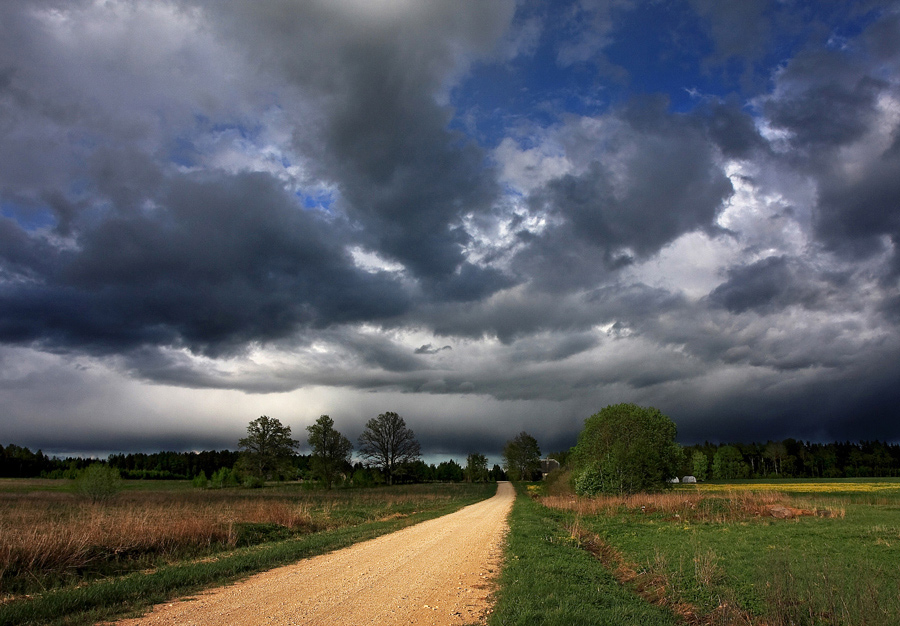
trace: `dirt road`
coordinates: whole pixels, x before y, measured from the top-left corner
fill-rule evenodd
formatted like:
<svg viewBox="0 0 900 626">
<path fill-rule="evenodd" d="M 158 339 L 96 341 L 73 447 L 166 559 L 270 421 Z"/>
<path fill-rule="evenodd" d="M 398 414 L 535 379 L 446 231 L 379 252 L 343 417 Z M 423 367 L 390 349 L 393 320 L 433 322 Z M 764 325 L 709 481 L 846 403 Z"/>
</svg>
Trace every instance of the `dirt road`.
<svg viewBox="0 0 900 626">
<path fill-rule="evenodd" d="M 230 586 L 211 590 L 194 597 L 159 605 L 145 617 L 121 621 L 118 625 L 253 625 L 324 624 L 338 626 L 411 624 L 453 626 L 482 622 L 489 608 L 488 599 L 492 579 L 499 569 L 503 536 L 507 527 L 506 522 L 514 497 L 514 491 L 510 483 L 500 483 L 495 497 L 443 517 L 425 522 L 348 548 L 259 574 Z"/>
</svg>

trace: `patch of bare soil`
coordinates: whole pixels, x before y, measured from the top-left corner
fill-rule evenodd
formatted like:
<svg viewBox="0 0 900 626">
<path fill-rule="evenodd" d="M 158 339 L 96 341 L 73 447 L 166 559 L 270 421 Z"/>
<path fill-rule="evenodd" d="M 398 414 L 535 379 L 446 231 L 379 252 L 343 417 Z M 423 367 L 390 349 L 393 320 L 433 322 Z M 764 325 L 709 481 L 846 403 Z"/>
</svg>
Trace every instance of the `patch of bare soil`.
<svg viewBox="0 0 900 626">
<path fill-rule="evenodd" d="M 507 518 L 516 494 L 510 483 L 500 483 L 495 497 L 443 517 L 425 522 L 348 548 L 261 573 L 232 585 L 207 591 L 196 596 L 159 605 L 144 617 L 119 621 L 120 626 L 175 624 L 180 626 L 254 624 L 278 625 L 327 624 L 336 626 L 414 624 L 442 626 L 483 623 L 490 610 L 490 595 L 501 564 L 503 539 L 508 528 Z"/>
</svg>

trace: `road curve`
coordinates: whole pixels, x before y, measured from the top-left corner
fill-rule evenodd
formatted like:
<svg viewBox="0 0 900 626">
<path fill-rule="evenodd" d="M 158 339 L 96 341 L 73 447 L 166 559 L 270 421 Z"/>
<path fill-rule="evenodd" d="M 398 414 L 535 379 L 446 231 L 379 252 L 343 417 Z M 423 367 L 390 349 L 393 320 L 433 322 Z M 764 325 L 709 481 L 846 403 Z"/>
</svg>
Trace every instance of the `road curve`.
<svg viewBox="0 0 900 626">
<path fill-rule="evenodd" d="M 491 580 L 499 570 L 502 554 L 502 543 L 515 493 L 510 483 L 499 483 L 496 496 L 451 514 L 337 551 L 264 572 L 229 586 L 209 590 L 194 597 L 158 605 L 144 617 L 119 621 L 119 626 L 180 625 L 241 625 L 264 624 L 268 626 L 320 624 L 339 626 L 408 624 L 446 626 L 483 622 L 488 611 Z"/>
</svg>

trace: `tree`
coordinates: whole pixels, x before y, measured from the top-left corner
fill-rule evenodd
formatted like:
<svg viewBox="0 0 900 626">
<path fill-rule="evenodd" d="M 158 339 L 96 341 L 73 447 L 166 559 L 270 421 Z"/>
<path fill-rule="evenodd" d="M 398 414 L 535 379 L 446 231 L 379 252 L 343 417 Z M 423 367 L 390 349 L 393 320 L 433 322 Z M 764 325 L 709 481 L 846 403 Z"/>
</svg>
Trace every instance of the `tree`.
<svg viewBox="0 0 900 626">
<path fill-rule="evenodd" d="M 439 463 L 435 471 L 435 479 L 440 482 L 462 482 L 465 478 L 465 473 L 462 467 L 452 459 Z"/>
<path fill-rule="evenodd" d="M 466 481 L 471 483 L 474 482 L 486 482 L 488 477 L 488 470 L 487 465 L 488 461 L 486 456 L 480 453 L 470 453 L 467 458 L 467 465 L 465 471 Z"/>
<path fill-rule="evenodd" d="M 290 467 L 291 457 L 300 442 L 291 437 L 291 427 L 283 426 L 279 420 L 264 415 L 250 423 L 247 428 L 248 436 L 239 440 L 239 446 L 242 452 L 239 462 L 240 469 L 261 481 L 282 475 L 287 472 Z"/>
<path fill-rule="evenodd" d="M 782 473 L 782 466 L 785 459 L 788 456 L 786 446 L 781 442 L 768 441 L 766 445 L 765 450 L 763 454 L 765 458 L 771 460 L 773 469 L 776 475 Z"/>
<path fill-rule="evenodd" d="M 727 480 L 737 478 L 746 478 L 749 474 L 749 466 L 743 461 L 743 456 L 736 446 L 729 445 L 724 445 L 719 447 L 714 456 L 712 466 L 713 477 L 718 480 Z"/>
<path fill-rule="evenodd" d="M 368 421 L 364 430 L 359 439 L 359 452 L 363 457 L 382 469 L 387 475 L 388 483 L 393 485 L 393 480 L 400 465 L 417 460 L 421 455 L 420 445 L 416 439 L 412 430 L 407 427 L 403 418 L 394 412 L 386 412 Z"/>
<path fill-rule="evenodd" d="M 676 428 L 673 421 L 654 407 L 643 407 L 633 404 L 619 404 L 608 406 L 587 419 L 572 454 L 576 493 L 580 495 L 621 494 L 664 490 L 671 486 L 669 480 L 676 475 L 683 458 L 682 450 L 675 440 Z"/>
<path fill-rule="evenodd" d="M 540 471 L 540 460 L 541 452 L 536 439 L 523 430 L 515 439 L 507 441 L 502 454 L 503 466 L 510 480 L 533 480 Z"/>
<path fill-rule="evenodd" d="M 327 415 L 322 415 L 314 424 L 307 427 L 309 433 L 308 442 L 312 450 L 310 465 L 313 475 L 320 479 L 325 484 L 326 489 L 330 489 L 338 476 L 349 462 L 353 445 L 345 436 L 335 429 L 333 420 Z"/>
<path fill-rule="evenodd" d="M 693 474 L 698 481 L 705 481 L 708 477 L 708 469 L 709 463 L 707 455 L 698 449 L 691 454 L 691 466 Z"/>
</svg>

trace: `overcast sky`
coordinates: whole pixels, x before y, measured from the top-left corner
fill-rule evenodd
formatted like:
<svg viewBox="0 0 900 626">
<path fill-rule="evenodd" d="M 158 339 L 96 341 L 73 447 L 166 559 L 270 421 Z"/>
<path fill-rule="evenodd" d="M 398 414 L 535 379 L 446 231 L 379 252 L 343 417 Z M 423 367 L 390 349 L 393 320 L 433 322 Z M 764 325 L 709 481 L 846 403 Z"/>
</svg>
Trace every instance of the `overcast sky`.
<svg viewBox="0 0 900 626">
<path fill-rule="evenodd" d="M 366 420 L 388 410 L 402 414 L 429 454 L 495 453 L 521 429 L 535 436 L 545 452 L 572 446 L 584 419 L 610 403 L 633 402 L 657 407 L 677 422 L 681 442 L 782 439 L 900 441 L 900 12 L 897 2 L 756 0 L 422 2 L 409 0 L 25 0 L 0 3 L 0 444 L 16 443 L 55 454 L 234 448 L 251 420 L 264 414 L 280 419 L 305 441 L 305 427 L 325 412 L 354 441 Z"/>
</svg>

